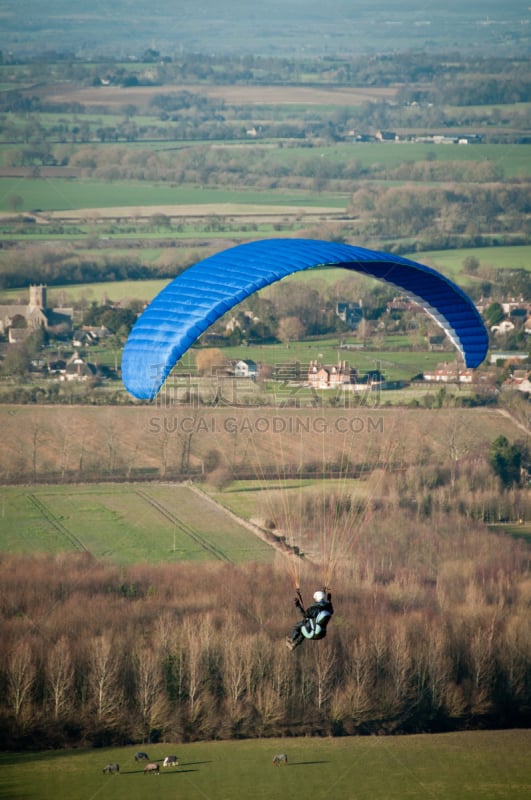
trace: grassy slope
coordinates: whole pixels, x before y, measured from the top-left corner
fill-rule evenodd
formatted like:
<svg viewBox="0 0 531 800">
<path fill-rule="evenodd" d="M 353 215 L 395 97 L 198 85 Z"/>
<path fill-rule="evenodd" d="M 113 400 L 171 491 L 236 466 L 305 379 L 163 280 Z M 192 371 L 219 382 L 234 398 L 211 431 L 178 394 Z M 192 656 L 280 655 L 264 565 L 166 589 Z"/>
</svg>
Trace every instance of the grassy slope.
<svg viewBox="0 0 531 800">
<path fill-rule="evenodd" d="M 102 750 L 13 754 L 1 754 L 0 797 L 52 800 L 59 798 L 131 800 L 156 796 L 158 800 L 239 800 L 252 797 L 258 800 L 315 800 L 404 800 L 408 798 L 454 800 L 524 800 L 531 793 L 530 731 L 489 731 L 416 736 L 325 739 L 268 740 L 201 743 L 182 745 L 147 745 L 143 747 L 152 759 L 161 760 L 166 754 L 175 753 L 181 758 L 178 769 L 164 769 L 158 778 L 142 775 L 142 765 L 135 764 L 133 757 L 136 747 Z M 288 767 L 272 768 L 272 755 L 286 751 L 289 759 Z M 102 769 L 110 761 L 117 761 L 121 768 L 120 775 L 103 776 Z"/>
</svg>

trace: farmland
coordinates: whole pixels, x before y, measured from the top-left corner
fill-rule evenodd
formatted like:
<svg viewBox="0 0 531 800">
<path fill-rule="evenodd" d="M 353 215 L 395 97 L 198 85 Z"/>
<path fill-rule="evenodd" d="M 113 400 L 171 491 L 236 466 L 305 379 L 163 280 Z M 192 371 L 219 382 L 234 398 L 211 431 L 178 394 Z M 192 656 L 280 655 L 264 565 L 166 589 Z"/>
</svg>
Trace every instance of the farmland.
<svg viewBox="0 0 531 800">
<path fill-rule="evenodd" d="M 3 487 L 1 495 L 0 549 L 4 552 L 89 552 L 94 556 L 124 563 L 143 562 L 172 564 L 182 561 L 203 561 L 212 559 L 226 562 L 271 561 L 275 552 L 253 533 L 214 505 L 197 496 L 190 487 L 182 485 L 109 485 L 90 485 L 35 487 L 31 490 Z"/>
<path fill-rule="evenodd" d="M 525 800 L 531 790 L 531 769 L 529 763 L 530 731 L 499 731 L 387 738 L 365 737 L 338 739 L 276 739 L 253 741 L 145 745 L 150 757 L 159 761 L 166 753 L 178 753 L 180 767 L 164 769 L 154 790 L 152 779 L 142 776 L 143 766 L 133 761 L 135 748 L 107 748 L 88 751 L 0 754 L 0 794 L 5 797 L 30 797 L 34 800 L 55 800 L 59 797 L 136 800 L 150 796 L 155 789 L 160 800 L 178 797 L 188 800 L 239 800 L 243 797 L 255 797 L 261 800 L 283 800 L 288 796 L 298 800 L 311 800 L 317 796 L 337 800 L 403 800 L 416 797 L 454 800 Z M 271 765 L 272 756 L 283 751 L 288 754 L 289 766 L 275 769 Z M 111 761 L 120 763 L 120 775 L 102 775 L 102 768 Z"/>
<path fill-rule="evenodd" d="M 492 442 L 502 435 L 526 452 L 528 415 L 513 418 L 492 408 L 461 408 L 470 392 L 452 387 L 407 390 L 396 410 L 392 394 L 345 400 L 287 386 L 204 379 L 196 391 L 194 353 L 190 351 L 156 403 L 141 405 L 112 386 L 65 386 L 41 405 L 50 383 L 30 376 L 19 401 L 0 406 L 0 545 L 4 611 L 0 623 L 0 728 L 5 748 L 39 747 L 42 752 L 1 755 L 0 796 L 54 797 L 142 797 L 153 787 L 119 742 L 151 741 L 149 753 L 158 760 L 167 746 L 179 754 L 182 766 L 156 781 L 160 798 L 353 797 L 524 798 L 530 787 L 528 731 L 453 733 L 438 737 L 349 737 L 353 733 L 396 733 L 526 725 L 529 719 L 529 496 L 524 485 L 502 486 L 489 458 Z M 34 281 L 48 283 L 50 296 L 86 308 L 92 300 L 150 299 L 169 278 L 206 254 L 249 239 L 301 235 L 408 253 L 494 300 L 506 273 L 529 270 L 528 186 L 530 173 L 529 108 L 514 63 L 487 62 L 495 97 L 487 97 L 479 62 L 438 63 L 439 76 L 412 58 L 371 58 L 361 86 L 349 58 L 297 65 L 298 85 L 285 85 L 293 62 L 209 61 L 210 78 L 182 77 L 181 68 L 203 69 L 203 59 L 157 60 L 151 62 L 46 64 L 37 84 L 35 63 L 2 65 L 0 276 L 10 299 Z M 412 327 L 398 336 L 377 334 L 367 343 L 353 335 L 223 348 L 226 358 L 253 358 L 268 365 L 317 359 L 334 364 L 351 344 L 359 370 L 381 368 L 389 378 L 406 380 L 454 351 L 414 352 L 427 345 Z M 339 563 L 333 587 L 338 612 L 322 651 L 305 648 L 295 666 L 281 642 L 292 623 L 293 559 L 284 558 L 293 520 L 307 547 L 302 571 L 307 584 L 328 584 L 321 561 Z M 422 143 L 414 137 L 443 131 L 453 136 L 479 131 L 476 145 Z M 92 351 L 97 362 L 118 365 L 121 343 L 117 335 L 110 345 Z M 335 293 L 337 274 L 301 277 L 302 295 L 317 279 Z M 332 508 L 335 553 L 326 553 L 321 537 Z M 289 751 L 290 766 L 271 772 L 271 755 Z M 458 105 L 451 85 L 456 74 L 470 105 Z M 45 752 L 42 748 L 89 744 L 97 749 Z M 120 761 L 120 776 L 101 776 L 104 764 Z M 513 90 L 511 103 L 494 102 L 507 85 Z M 273 392 L 277 406 L 265 409 L 264 390 Z M 95 282 L 78 277 L 94 265 Z M 383 142 L 385 130 L 404 140 Z M 271 615 L 271 597 L 282 601 Z"/>
<path fill-rule="evenodd" d="M 26 406 L 2 408 L 4 439 L 1 463 L 3 486 L 0 499 L 0 551 L 15 553 L 39 553 L 83 552 L 118 563 L 176 564 L 182 561 L 260 562 L 271 563 L 275 559 L 274 541 L 248 522 L 276 517 L 292 497 L 294 507 L 312 501 L 317 486 L 323 491 L 322 475 L 326 477 L 326 493 L 357 493 L 360 498 L 394 493 L 366 480 L 376 467 L 389 471 L 389 480 L 399 482 L 402 470 L 417 471 L 423 484 L 422 460 L 428 458 L 434 468 L 457 470 L 450 444 L 458 434 L 461 455 L 482 461 L 491 442 L 502 433 L 511 439 L 522 435 L 510 416 L 483 409 L 403 409 L 360 407 L 350 409 L 170 408 L 143 406 L 106 408 L 44 406 L 37 410 Z M 523 538 L 529 526 L 515 523 L 528 517 L 524 498 L 502 497 L 494 487 L 472 499 L 464 480 L 461 499 L 456 489 L 453 500 L 470 514 L 494 520 L 508 513 L 509 531 Z M 338 464 L 351 464 L 352 476 L 359 472 L 362 481 L 337 474 Z M 432 508 L 437 500 L 433 490 L 424 488 Z M 190 477 L 203 489 L 179 482 Z M 449 503 L 441 487 L 441 503 Z"/>
</svg>

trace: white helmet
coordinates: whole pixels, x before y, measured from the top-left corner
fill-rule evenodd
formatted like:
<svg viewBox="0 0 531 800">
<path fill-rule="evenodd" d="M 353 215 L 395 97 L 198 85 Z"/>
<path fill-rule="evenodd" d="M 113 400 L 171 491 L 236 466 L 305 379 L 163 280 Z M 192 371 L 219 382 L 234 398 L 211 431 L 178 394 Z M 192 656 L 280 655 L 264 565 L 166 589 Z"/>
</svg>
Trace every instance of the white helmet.
<svg viewBox="0 0 531 800">
<path fill-rule="evenodd" d="M 320 603 L 325 601 L 326 597 L 325 592 L 321 590 L 319 590 L 314 593 L 313 598 L 315 602 Z"/>
</svg>

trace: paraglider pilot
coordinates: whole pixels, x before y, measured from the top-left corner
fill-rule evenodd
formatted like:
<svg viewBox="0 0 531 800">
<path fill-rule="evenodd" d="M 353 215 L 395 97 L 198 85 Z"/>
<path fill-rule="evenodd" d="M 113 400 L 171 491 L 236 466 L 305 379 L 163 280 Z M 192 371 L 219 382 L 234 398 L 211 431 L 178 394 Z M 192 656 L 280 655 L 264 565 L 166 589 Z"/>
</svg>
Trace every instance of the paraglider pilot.
<svg viewBox="0 0 531 800">
<path fill-rule="evenodd" d="M 291 651 L 302 643 L 304 639 L 317 640 L 324 638 L 326 635 L 326 628 L 329 621 L 334 612 L 333 606 L 331 600 L 331 594 L 319 589 L 313 596 L 314 603 L 305 610 L 299 591 L 295 600 L 295 605 L 302 614 L 303 619 L 296 623 L 292 631 L 291 635 L 287 637 L 286 644 Z"/>
</svg>

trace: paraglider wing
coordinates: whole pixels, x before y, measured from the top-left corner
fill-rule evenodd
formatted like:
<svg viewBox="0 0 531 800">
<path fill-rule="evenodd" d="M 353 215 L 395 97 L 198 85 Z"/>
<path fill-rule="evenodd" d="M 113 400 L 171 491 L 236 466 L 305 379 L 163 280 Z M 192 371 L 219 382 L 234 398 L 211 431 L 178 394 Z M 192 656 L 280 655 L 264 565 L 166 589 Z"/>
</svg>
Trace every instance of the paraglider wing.
<svg viewBox="0 0 531 800">
<path fill-rule="evenodd" d="M 253 293 L 293 273 L 306 269 L 338 267 L 354 270 L 393 285 L 417 301 L 443 329 L 460 352 L 467 367 L 479 366 L 487 353 L 488 339 L 486 329 L 475 306 L 460 288 L 433 269 L 402 257 L 345 244 L 305 239 L 274 239 L 250 242 L 228 249 L 196 263 L 176 278 L 154 299 L 135 324 L 126 343 L 122 360 L 122 376 L 124 384 L 130 393 L 140 399 L 154 399 L 173 366 L 205 330 L 227 311 Z"/>
</svg>

